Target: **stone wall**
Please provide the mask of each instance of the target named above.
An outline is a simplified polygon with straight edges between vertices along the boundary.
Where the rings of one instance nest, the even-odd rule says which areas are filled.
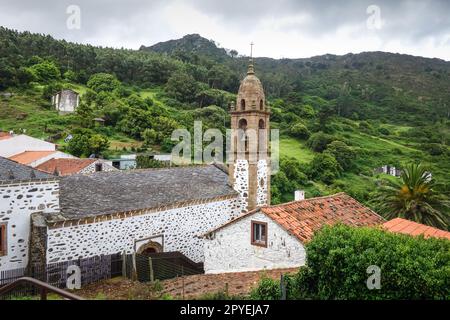
[[[300,266],[305,264],[306,258],[306,253],[303,245],[297,238],[289,234],[281,227],[263,213],[257,212],[234,222],[223,228],[216,231],[211,239],[205,239],[205,247],[204,251],[205,259],[204,263],[205,273],[216,273],[235,272],[254,271],[266,269],[291,268]],[[267,248],[253,245],[251,243],[251,221],[253,220],[267,223],[268,244]]]
[[[258,185],[257,190],[257,206],[263,206],[268,204],[268,168],[267,161],[265,160],[259,160],[257,166],[257,181]]]
[[[235,161],[233,173],[234,175],[234,183],[233,188],[239,193],[240,197],[240,202],[241,212],[247,212],[249,192],[249,164],[247,160],[239,159]]]
[[[6,270],[26,267],[28,263],[29,253],[30,227],[31,217],[32,213],[51,213],[59,211],[59,184],[57,180],[42,180],[40,181],[20,181],[8,183],[0,182],[0,223],[6,223],[7,235],[7,254],[0,257],[0,270]]]
[[[119,170],[117,169],[111,165],[104,161],[98,160],[81,170],[79,173],[84,174],[96,173],[95,172],[96,164],[102,164],[102,169],[101,171],[107,172],[111,171],[115,171]]]
[[[136,249],[136,245],[144,245],[142,240],[163,235],[163,251],[180,251],[195,262],[203,262],[203,240],[198,236],[221,225],[240,214],[240,208],[237,196],[230,199],[220,200],[154,212],[144,210],[138,215],[120,218],[110,219],[106,218],[104,221],[66,226],[49,227],[48,234],[47,263],[52,263],[89,257],[103,254],[107,255],[122,252],[133,253]]]

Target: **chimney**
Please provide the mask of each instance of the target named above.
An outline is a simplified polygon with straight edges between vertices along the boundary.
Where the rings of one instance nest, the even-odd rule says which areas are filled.
[[[297,201],[304,200],[305,198],[305,191],[303,190],[296,190],[294,195],[295,201]]]

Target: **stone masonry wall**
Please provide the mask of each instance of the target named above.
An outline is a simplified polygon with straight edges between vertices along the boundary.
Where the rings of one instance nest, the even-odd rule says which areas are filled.
[[[29,255],[30,225],[32,213],[50,213],[59,211],[59,183],[55,180],[43,180],[41,181],[26,181],[11,183],[0,183],[0,224],[6,224],[7,236],[7,251],[6,255],[0,257],[0,270],[6,270],[26,267],[28,263]]]

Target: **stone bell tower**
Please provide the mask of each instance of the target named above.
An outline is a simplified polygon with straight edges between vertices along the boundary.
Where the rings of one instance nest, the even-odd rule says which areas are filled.
[[[248,212],[260,206],[270,205],[270,151],[268,146],[270,111],[266,103],[265,96],[261,82],[255,75],[253,63],[253,59],[251,58],[246,77],[242,80],[237,97],[236,105],[232,104],[230,112],[231,116],[231,154],[229,168],[229,182],[240,195],[241,201],[241,207],[243,212]]]

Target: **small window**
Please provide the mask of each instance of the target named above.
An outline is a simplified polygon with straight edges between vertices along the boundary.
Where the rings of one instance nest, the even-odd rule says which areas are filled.
[[[102,171],[102,164],[101,163],[97,163],[96,165],[95,163],[95,172],[99,172]]]
[[[260,103],[260,110],[263,110],[264,106],[263,100],[261,98]]]
[[[245,111],[245,99],[242,99],[241,102],[241,111]]]
[[[7,228],[6,224],[0,224],[0,256],[5,256],[7,253]]]
[[[251,244],[254,245],[258,246],[267,247],[267,223],[263,222],[252,221],[251,224]]]

